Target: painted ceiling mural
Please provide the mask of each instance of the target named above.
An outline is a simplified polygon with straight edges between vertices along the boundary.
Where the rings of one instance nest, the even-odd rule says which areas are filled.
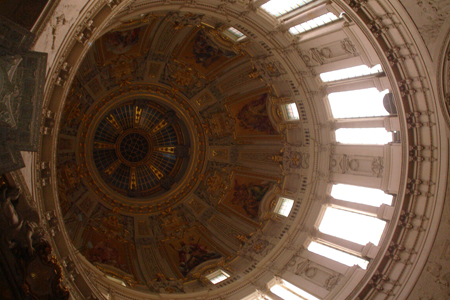
[[[244,269],[251,265],[251,247],[246,250],[246,255],[240,255],[247,240],[258,232],[264,231],[270,221],[269,211],[284,181],[277,157],[283,147],[284,136],[280,121],[281,115],[273,100],[277,93],[255,74],[255,69],[244,42],[237,43],[223,34],[224,27],[213,19],[205,19],[202,15],[170,13],[166,15],[149,15],[125,22],[102,36],[91,48],[79,69],[66,101],[59,133],[57,162],[59,198],[66,226],[74,245],[90,262],[107,275],[120,279],[135,288],[152,292],[180,293],[199,290],[208,286],[199,276],[221,267],[225,269]],[[255,255],[264,250],[260,246]]]

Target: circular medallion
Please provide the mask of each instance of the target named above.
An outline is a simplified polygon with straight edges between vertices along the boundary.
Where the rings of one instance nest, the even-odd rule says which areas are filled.
[[[126,131],[118,140],[115,146],[118,157],[126,164],[133,165],[138,165],[149,155],[151,150],[149,142],[144,132],[134,131]]]
[[[74,170],[81,176],[83,182],[101,203],[127,214],[154,214],[172,207],[184,199],[199,184],[200,174],[205,166],[205,157],[206,153],[205,134],[199,118],[185,98],[162,86],[146,84],[145,89],[140,85],[131,85],[128,95],[119,95],[114,91],[90,105],[89,109],[85,112],[78,130],[77,166]],[[65,153],[59,152],[62,160]]]
[[[95,128],[91,141],[93,158],[96,170],[104,182],[115,191],[128,197],[135,198],[148,197],[156,193],[170,189],[166,182],[172,182],[181,176],[182,165],[188,161],[189,157],[181,157],[176,153],[176,149],[184,146],[186,138],[183,133],[184,122],[176,116],[174,112],[152,101],[126,101],[128,102],[108,110],[100,119]]]

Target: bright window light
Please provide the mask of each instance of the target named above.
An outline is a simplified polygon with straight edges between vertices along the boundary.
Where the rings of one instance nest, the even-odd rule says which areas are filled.
[[[341,128],[336,130],[336,141],[341,143],[356,144],[386,144],[392,141],[392,133],[385,130],[385,128]]]
[[[327,207],[326,211],[320,224],[319,229],[323,233],[338,237],[361,245],[365,245],[370,242],[377,246],[378,244],[386,224],[386,222],[377,218],[336,208]]]
[[[356,256],[347,253],[316,242],[311,242],[309,246],[308,245],[308,250],[317,254],[339,262],[348,266],[359,265],[363,269],[367,269],[368,261]]]
[[[277,0],[271,0],[261,6],[264,10],[276,17],[280,16],[306,4],[314,0],[281,0],[283,1]]]
[[[310,294],[294,285],[283,279],[283,284],[285,287],[301,297],[306,300],[319,300],[318,298]]]
[[[229,27],[227,30],[231,33],[238,38],[244,37],[245,35],[241,32],[233,27]]]
[[[206,275],[206,278],[210,280],[213,284],[216,284],[225,280],[230,277],[230,275],[224,271],[220,269],[215,271],[210,274]]]
[[[328,82],[345,79],[358,77],[368,75],[375,74],[383,72],[380,64],[370,68],[365,65],[362,65],[343,69],[322,73],[320,75],[321,80],[324,82]]]
[[[382,206],[380,204],[392,205],[393,196],[385,193],[382,190],[370,188],[351,185],[341,184],[336,184],[332,186],[331,195],[333,198],[346,201],[368,205],[378,207]]]
[[[270,288],[270,290],[271,292],[285,300],[305,300],[296,295],[292,292],[279,285],[275,285]]]
[[[233,27],[229,27],[228,29],[224,31],[224,34],[230,38],[237,42],[242,40],[246,38],[246,36],[240,31]]]
[[[292,34],[296,35],[313,29],[324,25],[338,19],[333,13],[329,12],[328,13],[318,17],[290,28],[289,30]]]
[[[230,27],[223,31],[223,33],[224,35],[229,38],[236,42],[240,41],[246,38],[246,36],[240,31],[233,27]]]
[[[287,118],[290,120],[298,120],[299,118],[299,114],[297,106],[295,103],[291,103],[286,105],[285,104],[286,115],[287,113]]]
[[[293,206],[294,202],[293,200],[286,198],[280,197],[277,204],[275,208],[275,212],[286,217],[288,217]]]
[[[346,118],[361,117],[384,116],[389,115],[389,114],[384,107],[383,102],[383,97],[390,91],[386,89],[380,93],[376,88],[367,88],[369,89],[364,89],[341,92],[333,93],[329,94],[328,97],[331,108],[332,114],[334,118]]]

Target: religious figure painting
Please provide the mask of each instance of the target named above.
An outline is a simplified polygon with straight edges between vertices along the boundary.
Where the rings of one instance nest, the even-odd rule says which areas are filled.
[[[276,135],[278,134],[271,122],[267,110],[268,93],[264,93],[259,95],[245,99],[236,103],[231,104],[229,107],[231,113],[234,117],[236,121],[236,136],[261,135]]]
[[[117,31],[111,32],[106,35],[104,39],[107,51],[117,54],[123,54],[127,52],[131,49],[133,45],[137,44],[139,40],[139,34],[141,30],[141,27],[123,31]]]
[[[103,234],[93,229],[91,229],[88,234],[85,247],[86,249],[86,253],[85,255],[90,262],[94,264],[98,264],[100,266],[110,266],[116,268],[129,274],[133,273],[132,272],[127,257],[127,247],[124,243],[114,239],[110,239],[106,238]]]
[[[203,28],[195,34],[183,50],[178,59],[192,66],[195,66],[196,69],[205,74],[213,70],[217,70],[229,60],[237,56],[235,52],[217,43],[212,36],[207,33]]]
[[[128,274],[134,274],[134,268],[133,263],[135,259],[131,245],[134,234],[133,228],[134,222],[132,217],[121,215],[100,204],[97,204],[86,221],[85,229],[81,235],[81,239],[77,238],[74,242],[75,246],[81,249],[86,258],[92,263],[102,269],[113,267],[115,272],[119,270]],[[84,219],[84,216],[76,216],[80,219]]]
[[[188,276],[193,269],[205,262],[221,258],[222,256],[220,252],[213,246],[211,242],[196,229],[195,228],[190,230],[180,238],[172,239],[164,242],[166,250],[174,265],[177,271],[184,277]]]
[[[274,182],[266,179],[246,176],[240,174],[236,174],[233,179],[231,188],[221,203],[223,205],[238,215],[248,218],[254,221],[257,221],[259,217],[261,204],[265,196],[274,184]]]
[[[211,65],[216,61],[222,57],[227,58],[231,58],[237,55],[233,52],[228,50],[222,49],[210,39],[208,37],[203,31],[199,31],[195,37],[195,41],[193,47],[193,53],[196,59],[196,64],[201,64],[204,68],[208,68]]]

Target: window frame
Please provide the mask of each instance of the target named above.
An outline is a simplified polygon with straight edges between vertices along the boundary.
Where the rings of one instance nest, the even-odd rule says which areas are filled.
[[[286,218],[288,218],[290,214],[295,203],[295,201],[296,200],[281,196],[279,197],[278,198],[277,203],[274,208],[273,212],[277,214],[279,216]],[[287,214],[288,215],[281,214],[280,211],[283,206],[283,205],[285,202],[285,200],[289,201],[290,204],[291,202],[291,206]]]
[[[211,282],[211,283],[215,285],[226,280],[231,277],[231,275],[223,270],[222,269],[218,269],[204,276]],[[214,280],[220,277],[222,278],[220,280],[216,281]],[[226,278],[223,278],[224,276]],[[223,277],[221,277],[222,275]]]
[[[290,102],[288,103],[284,103],[280,105],[283,115],[285,121],[288,122],[295,122],[300,121],[300,111],[298,107],[296,102]],[[295,106],[295,107],[297,110],[297,114],[298,118],[291,118],[289,115],[289,110],[288,106]],[[295,111],[294,114],[295,116]]]
[[[239,30],[232,26],[230,26],[228,27],[222,31],[222,34],[226,37],[233,41],[233,42],[238,43],[247,39],[248,37],[243,33]],[[237,35],[230,31],[230,28],[232,28],[242,34],[242,36],[238,37]]]

